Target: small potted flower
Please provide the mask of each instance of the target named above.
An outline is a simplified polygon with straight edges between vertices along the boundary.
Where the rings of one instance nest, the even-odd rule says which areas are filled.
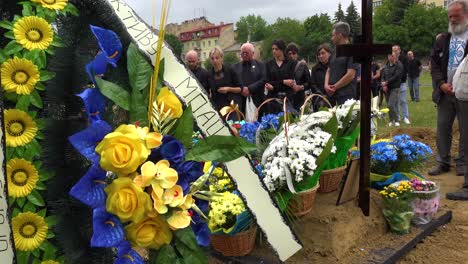
[[[404,234],[409,233],[411,220],[414,214],[410,204],[413,198],[413,190],[409,181],[401,181],[390,185],[386,187],[379,193],[383,198],[385,206],[383,210],[383,214],[386,220],[389,225],[391,231],[398,234]]]
[[[411,184],[415,198],[411,203],[411,207],[413,208],[414,216],[412,220],[413,224],[420,225],[429,223],[437,212],[439,205],[440,201],[439,186],[437,186],[435,182],[423,180],[419,180],[418,178],[414,178],[411,180]]]

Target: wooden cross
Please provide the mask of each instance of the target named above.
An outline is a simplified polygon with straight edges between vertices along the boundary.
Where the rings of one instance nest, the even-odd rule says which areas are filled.
[[[373,44],[372,23],[372,0],[362,0],[362,36],[357,43],[345,45],[337,45],[337,56],[352,56],[354,60],[361,63],[361,78],[360,97],[361,114],[360,149],[360,166],[359,195],[359,205],[365,216],[369,216],[370,210],[369,211],[370,195],[370,149],[371,131],[370,127],[371,109],[371,69],[372,57],[375,55],[383,55],[391,53],[391,49],[392,45],[384,44]]]

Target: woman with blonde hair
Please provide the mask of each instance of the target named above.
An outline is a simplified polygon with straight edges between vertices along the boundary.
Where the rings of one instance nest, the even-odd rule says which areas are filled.
[[[238,78],[236,73],[229,67],[225,67],[223,63],[224,52],[218,47],[214,47],[209,53],[209,57],[212,65],[212,69],[210,71],[211,78],[210,79],[211,83],[210,86],[212,90],[213,100],[215,104],[218,111],[222,108],[231,104],[232,101],[239,106],[239,109],[243,109],[243,98],[241,94],[241,86]],[[236,115],[231,115],[231,118],[237,118]]]

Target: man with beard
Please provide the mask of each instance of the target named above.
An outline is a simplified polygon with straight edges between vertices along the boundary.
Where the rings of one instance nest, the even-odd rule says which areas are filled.
[[[204,69],[200,67],[200,63],[199,59],[198,54],[195,50],[189,50],[185,56],[185,58],[187,66],[190,70],[192,72],[209,95],[211,98],[211,91],[209,85],[209,80],[210,76],[207,70]]]
[[[465,176],[464,186],[461,191],[447,194],[447,199],[462,200],[468,200],[468,176],[467,169],[465,165],[468,157],[465,153],[464,149],[467,136],[463,136],[466,126],[464,126],[460,116],[460,109],[454,94],[454,90],[452,86],[453,77],[457,68],[467,53],[468,49],[467,41],[468,37],[467,23],[468,21],[468,7],[466,1],[460,0],[451,2],[448,8],[449,28],[449,33],[443,33],[436,41],[431,54],[431,73],[433,81],[436,85],[436,89],[433,90],[433,100],[437,105],[437,138],[436,140],[438,153],[437,158],[438,165],[429,171],[429,175],[439,175],[450,170],[451,157],[450,152],[452,140],[452,128],[455,117],[458,118],[460,134],[458,158],[456,160],[456,174],[460,176]]]

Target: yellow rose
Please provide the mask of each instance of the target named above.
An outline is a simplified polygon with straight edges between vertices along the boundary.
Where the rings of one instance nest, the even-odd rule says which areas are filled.
[[[163,112],[165,113],[170,110],[170,112],[173,118],[180,118],[183,112],[182,105],[181,103],[175,94],[166,87],[162,87],[156,99],[158,106],[161,106],[163,102],[164,104]]]
[[[151,199],[147,193],[143,191],[143,189],[138,186],[129,178],[125,177],[121,177],[114,180],[110,185],[105,188],[105,191],[108,196],[106,202],[107,211],[118,216],[122,222],[132,221],[137,222],[141,221],[152,209]]]
[[[140,222],[136,223],[132,223],[125,227],[126,235],[132,246],[133,247],[142,247],[146,248],[159,249],[162,245],[171,243],[172,237],[172,233],[166,221],[161,216],[157,216],[153,218],[147,218]]]
[[[100,164],[104,170],[115,172],[119,176],[131,174],[146,160],[151,151],[146,148],[144,143],[136,133],[123,133],[118,131],[107,134],[103,140],[98,144],[95,150],[101,157]]]

